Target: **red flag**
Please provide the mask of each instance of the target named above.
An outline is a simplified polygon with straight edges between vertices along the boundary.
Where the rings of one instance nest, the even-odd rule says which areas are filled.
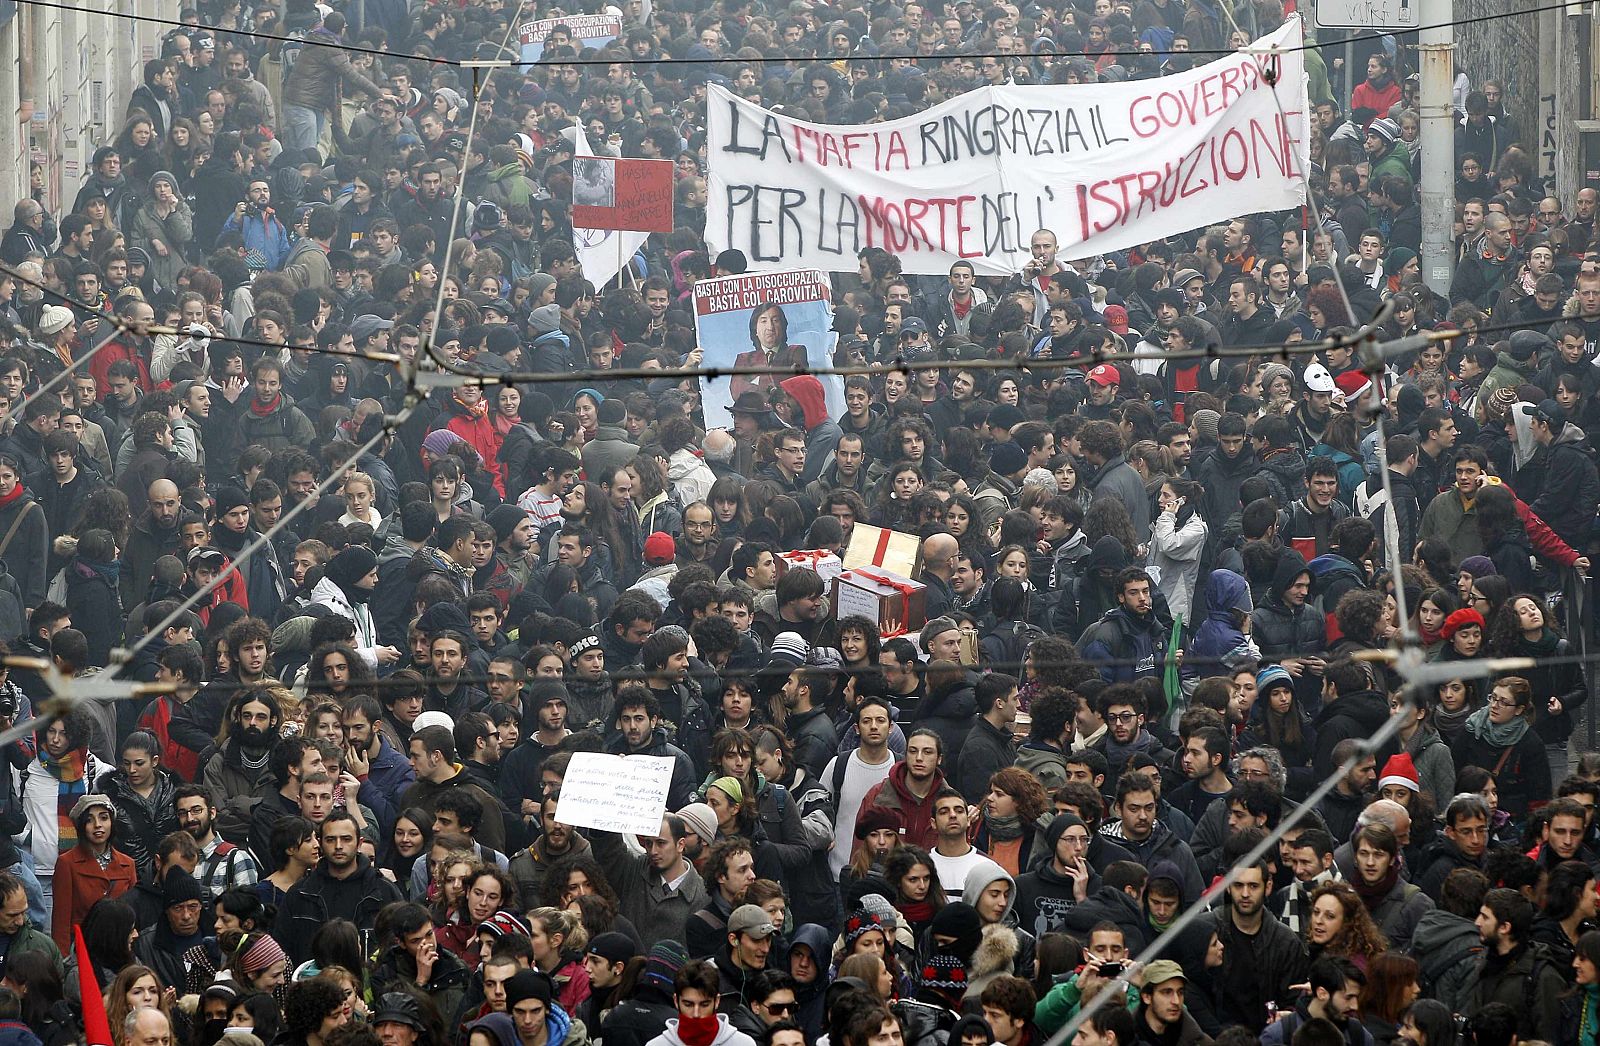
[[[113,1039],[100,986],[88,954],[80,925],[74,925],[75,947],[80,985],[82,1016],[87,1046],[113,1046]]]

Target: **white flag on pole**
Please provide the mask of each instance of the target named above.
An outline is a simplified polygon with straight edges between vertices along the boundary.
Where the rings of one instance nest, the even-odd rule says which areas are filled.
[[[575,250],[586,279],[597,288],[602,288],[622,270],[648,239],[649,233],[575,228],[573,232]],[[596,155],[591,148],[581,123],[576,127],[575,153],[580,157]]]

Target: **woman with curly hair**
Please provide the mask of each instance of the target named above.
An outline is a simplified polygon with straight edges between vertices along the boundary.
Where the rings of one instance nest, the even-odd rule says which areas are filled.
[[[1346,957],[1364,971],[1372,959],[1388,950],[1388,943],[1373,921],[1355,888],[1344,881],[1325,883],[1312,892],[1309,939],[1313,958],[1325,954]]]
[[[550,863],[544,879],[541,900],[542,906],[567,909],[586,919],[578,902],[585,898],[596,897],[607,903],[612,911],[612,918],[604,930],[590,932],[591,940],[597,933],[613,930],[624,934],[636,942],[642,942],[637,929],[625,916],[620,915],[620,900],[600,865],[588,852],[566,855]]]
[[[1015,766],[1002,769],[991,776],[974,837],[974,845],[1015,877],[1031,866],[1039,819],[1050,807],[1050,800],[1038,778],[1027,770]]]

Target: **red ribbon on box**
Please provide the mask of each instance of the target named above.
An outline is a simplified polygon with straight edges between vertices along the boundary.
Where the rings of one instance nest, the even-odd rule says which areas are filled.
[[[832,554],[824,550],[795,550],[779,554],[783,559],[795,566],[804,566],[815,570],[823,557]]]
[[[887,528],[882,528],[879,533],[878,540],[872,559],[873,564],[881,564],[888,550],[890,539],[893,532]],[[893,583],[885,581],[885,583]]]
[[[908,582],[900,580],[894,576],[878,572],[866,567],[857,567],[855,573],[893,589],[899,593],[902,603],[900,618],[902,624],[898,634],[905,634],[905,622],[909,621],[910,613],[910,597],[916,590],[916,586]],[[888,542],[886,537],[880,541],[880,551]]]

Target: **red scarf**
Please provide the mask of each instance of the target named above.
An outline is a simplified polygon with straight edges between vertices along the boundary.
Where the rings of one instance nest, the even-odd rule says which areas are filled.
[[[18,501],[25,491],[23,484],[19,481],[9,495],[0,496],[0,511],[8,508]]]
[[[687,1046],[711,1046],[720,1031],[720,1022],[715,1014],[707,1017],[688,1017],[680,1012],[678,1016],[678,1037]]]
[[[277,410],[282,398],[281,391],[267,404],[263,404],[257,399],[252,399],[250,407],[252,413],[258,417],[265,417]]]
[[[927,923],[933,918],[934,912],[931,902],[924,901],[920,902],[902,902],[897,906],[899,911],[909,923],[916,924]]]
[[[482,418],[486,416],[488,406],[487,401],[481,399],[471,404],[464,402],[458,397],[453,397],[455,405],[465,412],[471,418]]]

